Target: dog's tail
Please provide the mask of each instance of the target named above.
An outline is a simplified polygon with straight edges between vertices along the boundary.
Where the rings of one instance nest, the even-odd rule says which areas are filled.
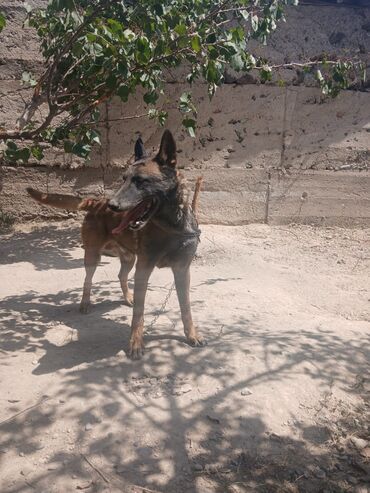
[[[44,193],[29,187],[26,190],[31,197],[38,202],[44,205],[71,211],[76,211],[81,210],[93,212],[100,212],[106,208],[107,204],[107,199],[83,198],[70,195],[51,193]]]
[[[191,206],[194,214],[197,219],[198,200],[199,195],[201,188],[203,180],[203,176],[199,176],[196,181],[194,193]]]

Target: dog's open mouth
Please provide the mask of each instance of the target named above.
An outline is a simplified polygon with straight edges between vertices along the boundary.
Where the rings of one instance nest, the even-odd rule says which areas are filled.
[[[122,211],[124,215],[120,224],[112,230],[112,234],[116,235],[121,233],[128,228],[132,230],[139,230],[143,228],[147,223],[153,215],[157,209],[158,203],[156,199],[152,198],[145,200],[141,202],[136,206],[132,209],[127,211]]]

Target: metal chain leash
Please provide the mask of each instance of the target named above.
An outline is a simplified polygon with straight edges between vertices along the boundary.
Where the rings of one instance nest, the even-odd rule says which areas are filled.
[[[148,333],[152,330],[158,319],[163,313],[165,309],[173,291],[175,287],[175,282],[173,282],[161,306],[157,313],[153,318],[149,325],[146,327],[145,332]]]

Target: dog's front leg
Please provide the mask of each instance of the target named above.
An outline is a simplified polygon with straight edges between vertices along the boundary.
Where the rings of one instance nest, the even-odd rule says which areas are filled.
[[[134,301],[133,314],[131,328],[130,342],[129,355],[134,359],[140,359],[144,351],[143,335],[144,325],[144,313],[145,299],[147,288],[149,278],[153,270],[154,266],[139,258],[137,262],[134,285]]]
[[[198,333],[196,328],[193,323],[190,302],[190,266],[185,268],[173,268],[174,275],[177,294],[179,302],[184,329],[184,332],[188,342],[194,346],[200,346],[204,344],[202,337]]]

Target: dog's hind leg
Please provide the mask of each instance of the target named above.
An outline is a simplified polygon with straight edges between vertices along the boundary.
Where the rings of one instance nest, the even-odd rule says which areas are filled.
[[[198,333],[192,319],[190,300],[190,267],[181,268],[173,268],[176,289],[183,323],[185,336],[190,345],[195,346],[201,346],[205,343],[202,338]]]
[[[128,276],[134,265],[135,261],[135,255],[134,255],[126,251],[119,250],[119,254],[121,266],[118,276],[120,281],[122,291],[125,303],[130,306],[133,306],[133,295],[132,291],[128,288]]]
[[[83,289],[83,293],[79,308],[80,312],[84,314],[88,313],[91,304],[90,299],[92,284],[92,280],[98,264],[100,260],[100,250],[93,248],[86,248],[85,251],[84,261],[86,274],[85,277]]]

